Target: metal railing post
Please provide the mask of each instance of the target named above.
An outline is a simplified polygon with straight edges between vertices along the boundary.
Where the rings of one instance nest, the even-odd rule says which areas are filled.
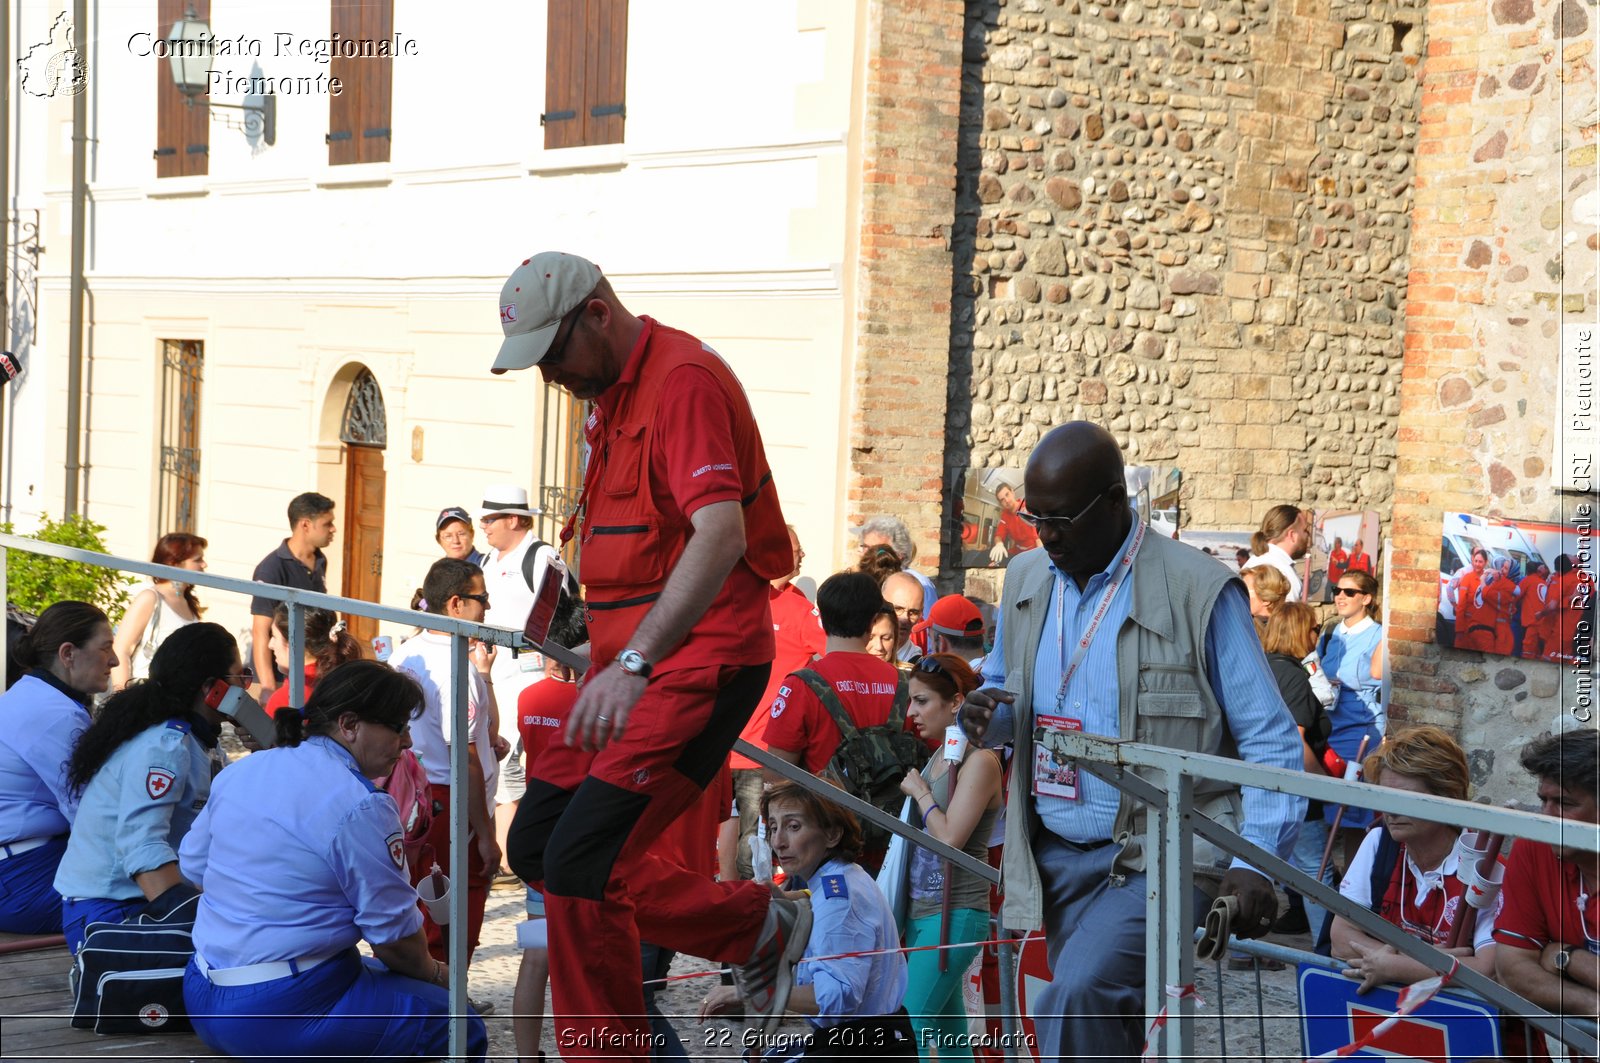
[[[469,770],[470,736],[468,692],[470,663],[468,637],[457,634],[451,638],[451,794],[450,825],[451,857],[448,872],[451,884],[448,944],[450,971],[450,1012],[449,1051],[451,1059],[462,1062],[468,1058],[467,1045],[469,1007],[467,989],[469,932],[467,911],[469,826],[468,811],[471,796],[465,788],[471,784]]]
[[[1145,1025],[1151,1023],[1160,1012],[1164,999],[1162,989],[1166,968],[1166,953],[1168,945],[1167,913],[1162,901],[1162,886],[1165,879],[1167,808],[1165,803],[1149,802],[1146,807],[1146,827],[1144,843],[1146,904],[1145,947]],[[1156,1043],[1151,1045],[1154,1054],[1158,1055],[1162,1034],[1158,1030],[1153,1036]]]
[[[1017,969],[1015,949],[1008,940],[1002,940],[998,946],[998,960],[1000,987],[1001,1026],[1004,1039],[1004,1056],[1006,1060],[1031,1059],[1031,1054],[1023,1042],[1019,1007],[1015,990]],[[1003,937],[1007,932],[1002,927],[999,936]]]
[[[7,632],[5,637],[0,637],[0,682],[3,682],[3,677],[8,675],[9,661],[8,657],[9,641],[9,590],[7,574],[9,551],[5,546],[0,545],[0,605],[6,609],[7,621]],[[0,204],[0,214],[4,214],[4,207]],[[8,13],[5,17],[10,18]]]
[[[1194,983],[1193,954],[1188,940],[1195,924],[1193,847],[1190,821],[1193,809],[1193,778],[1173,768],[1166,773],[1166,809],[1163,818],[1164,846],[1161,884],[1164,931],[1162,985],[1158,987],[1162,1005],[1168,1009],[1168,1021],[1163,1031],[1165,1056],[1182,1060],[1192,1059],[1194,1044],[1194,997],[1186,992],[1175,997],[1168,994],[1167,987],[1186,988]]]
[[[305,702],[304,676],[305,632],[303,607],[295,602],[286,602],[288,627],[289,661],[288,665],[289,701],[290,706],[297,709],[303,709]],[[268,677],[257,677],[263,680]]]

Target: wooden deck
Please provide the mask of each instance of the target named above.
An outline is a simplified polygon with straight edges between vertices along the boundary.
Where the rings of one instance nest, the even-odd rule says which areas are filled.
[[[107,1037],[70,1027],[72,1004],[67,977],[71,961],[64,943],[58,937],[54,946],[30,951],[0,953],[0,1058],[7,1060],[207,1060],[217,1058],[192,1034]],[[0,934],[0,947],[20,939],[18,935]]]

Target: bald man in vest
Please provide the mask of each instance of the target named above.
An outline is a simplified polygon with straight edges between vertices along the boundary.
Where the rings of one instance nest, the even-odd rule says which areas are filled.
[[[726,363],[699,339],[626,309],[596,265],[576,255],[545,251],[523,261],[502,288],[499,313],[505,338],[492,372],[537,368],[543,378],[594,404],[585,428],[591,452],[580,502],[562,537],[581,534],[580,580],[585,587],[592,662],[560,743],[554,740],[529,783],[508,837],[508,865],[545,893],[557,1045],[563,1057],[648,1060],[652,1045],[640,983],[639,940],[731,965],[749,1016],[764,1030],[780,1021],[812,920],[807,903],[777,898],[760,882],[717,883],[647,850],[717,774],[766,685],[774,652],[768,582],[793,571],[793,549],[747,397]]]
[[[1144,807],[1085,770],[1072,782],[1033,779],[1034,746],[1051,726],[1294,769],[1302,765],[1301,743],[1254,632],[1245,587],[1223,564],[1193,547],[1149,532],[1129,507],[1120,447],[1109,431],[1089,422],[1071,422],[1052,430],[1035,449],[1025,469],[1027,518],[1039,531],[1040,547],[1015,557],[1008,567],[993,649],[981,670],[984,688],[969,695],[961,717],[971,737],[994,746],[1014,738],[1016,752],[1007,801],[1002,926],[1046,931],[1053,981],[1031,1001],[1042,1059],[1136,1061],[1143,1041],[1146,895]],[[1300,797],[1194,781],[1194,807],[1287,859],[1306,808]],[[1279,913],[1271,881],[1197,837],[1194,841],[1195,876],[1241,904],[1233,933],[1250,938],[1266,934]],[[1196,896],[1197,916],[1210,903]]]

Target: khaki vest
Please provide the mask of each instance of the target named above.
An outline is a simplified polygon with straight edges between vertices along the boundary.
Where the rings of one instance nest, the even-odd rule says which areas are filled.
[[[1147,533],[1132,567],[1130,613],[1116,634],[1121,738],[1187,751],[1233,756],[1238,754],[1206,673],[1205,635],[1213,604],[1224,586],[1236,579],[1221,562],[1189,546]],[[1048,557],[1042,548],[1015,557],[1007,570],[1001,604],[1007,689],[1017,695],[1013,710],[1015,753],[1007,802],[1007,820],[1001,884],[1004,894],[1001,917],[1003,926],[1021,931],[1043,926],[1041,883],[1030,842],[1044,829],[1035,812],[1031,795],[1034,721],[1032,680],[1046,616],[1054,606],[1054,583]],[[1112,839],[1122,847],[1116,862],[1117,873],[1139,872],[1145,868],[1146,806],[1124,794],[1115,819]],[[1237,830],[1240,810],[1237,788],[1196,779],[1194,787],[1197,808]],[[1193,863],[1199,875],[1218,878],[1231,861],[1227,854],[1196,837]]]

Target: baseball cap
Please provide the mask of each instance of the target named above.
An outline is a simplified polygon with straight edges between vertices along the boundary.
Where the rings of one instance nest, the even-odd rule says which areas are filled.
[[[505,282],[500,297],[500,319],[505,338],[491,370],[495,374],[535,367],[548,352],[563,317],[592,292],[601,279],[599,268],[583,257],[560,252],[540,252],[524,260]]]
[[[954,638],[971,639],[982,638],[984,631],[984,621],[979,608],[961,594],[951,594],[940,598],[930,611],[926,621],[932,631]]]
[[[459,521],[465,523],[470,529],[473,522],[466,510],[458,506],[453,506],[440,511],[436,520],[436,535],[447,524],[453,521]]]

